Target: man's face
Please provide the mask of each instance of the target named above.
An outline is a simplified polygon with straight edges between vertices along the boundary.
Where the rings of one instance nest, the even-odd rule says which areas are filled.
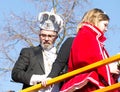
[[[55,41],[57,37],[57,33],[55,31],[45,30],[41,30],[39,35],[40,43],[43,48],[43,49],[48,50],[52,48]]]

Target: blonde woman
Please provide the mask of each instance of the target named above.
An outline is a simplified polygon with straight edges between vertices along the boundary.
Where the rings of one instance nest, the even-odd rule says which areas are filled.
[[[91,64],[109,57],[109,56],[104,46],[104,41],[106,40],[106,36],[105,38],[104,34],[107,30],[108,24],[110,19],[109,18],[105,13],[99,11],[99,9],[93,9],[85,13],[85,14],[82,20],[78,26],[77,29],[78,33],[76,37],[75,37],[71,48],[68,65],[68,72],[72,71],[74,70],[85,66]],[[66,81],[63,85],[60,91],[61,92],[90,92],[97,89],[114,84],[115,83],[114,79],[111,74],[109,65],[105,65],[85,72],[77,75],[67,80]],[[112,92],[119,92],[116,90]]]

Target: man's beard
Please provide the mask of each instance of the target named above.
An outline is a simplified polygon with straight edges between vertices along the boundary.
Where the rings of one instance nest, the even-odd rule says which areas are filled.
[[[45,50],[50,50],[53,46],[53,44],[47,44],[41,43],[42,48]]]

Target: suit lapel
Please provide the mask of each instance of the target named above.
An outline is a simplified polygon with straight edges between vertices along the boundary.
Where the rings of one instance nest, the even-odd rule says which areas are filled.
[[[34,51],[35,58],[36,60],[39,64],[45,73],[44,63],[43,61],[45,61],[43,59],[42,48],[43,47],[39,46],[35,48]]]

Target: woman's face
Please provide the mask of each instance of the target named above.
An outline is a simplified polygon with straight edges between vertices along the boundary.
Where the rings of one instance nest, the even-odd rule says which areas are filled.
[[[107,30],[108,28],[108,25],[109,21],[105,20],[106,21],[100,21],[97,26],[104,34]]]

